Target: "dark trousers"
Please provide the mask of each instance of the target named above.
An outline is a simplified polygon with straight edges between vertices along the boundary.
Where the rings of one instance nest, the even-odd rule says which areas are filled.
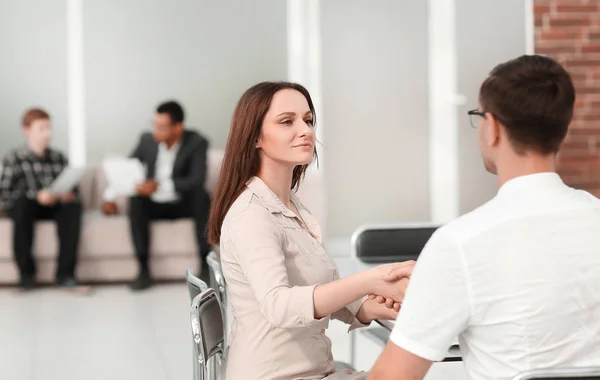
[[[185,196],[180,202],[174,203],[161,203],[153,202],[151,198],[135,196],[129,199],[129,215],[131,234],[137,256],[141,270],[148,270],[150,231],[150,223],[154,220],[172,220],[184,218],[192,218],[195,224],[196,242],[204,264],[210,250],[210,246],[207,239],[206,228],[208,219],[210,204],[210,198],[206,192],[199,192]]]
[[[13,247],[14,257],[19,269],[21,277],[35,277],[36,267],[32,252],[32,247],[34,239],[34,223],[39,220],[56,220],[59,242],[59,249],[58,266],[56,274],[57,281],[74,276],[77,257],[77,252],[80,236],[82,208],[80,202],[60,203],[50,207],[40,205],[37,201],[25,198],[17,200],[9,211],[13,224]]]

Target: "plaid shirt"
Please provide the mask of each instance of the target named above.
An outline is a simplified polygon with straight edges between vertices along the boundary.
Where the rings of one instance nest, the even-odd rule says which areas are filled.
[[[25,196],[30,199],[36,199],[38,191],[43,189],[49,187],[62,171],[68,164],[68,160],[61,152],[48,148],[44,157],[38,156],[27,148],[23,147],[15,150],[7,155],[3,160],[0,181],[0,200],[3,206],[7,210],[11,208],[15,200]]]

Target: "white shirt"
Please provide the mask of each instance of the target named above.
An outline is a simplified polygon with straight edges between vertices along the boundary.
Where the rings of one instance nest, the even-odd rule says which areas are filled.
[[[166,143],[163,142],[158,145],[158,151],[155,169],[155,175],[154,179],[158,182],[158,189],[151,195],[151,199],[155,202],[160,203],[167,203],[177,201],[179,197],[175,189],[174,183],[172,179],[172,173],[179,147],[179,143],[174,144],[169,150]],[[115,190],[107,186],[104,192],[103,197],[104,201],[113,201],[117,198]]]
[[[509,379],[526,370],[553,367],[600,366],[600,200],[586,192],[573,189],[565,185],[556,173],[543,173],[516,178],[504,184],[494,199],[436,231],[418,259],[395,327],[390,338],[395,344],[416,355],[432,361],[442,360],[453,340],[458,336],[464,363],[470,379]]]
[[[158,190],[151,195],[151,199],[155,202],[160,203],[174,202],[178,200],[178,196],[176,192],[172,178],[172,172],[179,147],[179,143],[175,144],[169,149],[166,143],[163,142],[158,145],[158,153],[156,162],[155,179],[158,183]]]

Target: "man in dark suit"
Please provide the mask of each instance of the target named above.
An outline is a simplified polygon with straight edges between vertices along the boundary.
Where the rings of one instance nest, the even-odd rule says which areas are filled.
[[[169,101],[158,106],[154,119],[153,133],[143,133],[131,157],[139,159],[147,168],[146,180],[136,188],[137,194],[129,199],[129,215],[132,238],[140,267],[139,277],[130,285],[133,290],[143,290],[152,285],[148,262],[149,258],[150,224],[152,220],[165,219],[194,218],[198,248],[201,255],[201,266],[200,271],[204,277],[209,273],[206,264],[206,257],[210,249],[206,236],[206,226],[210,204],[210,198],[204,187],[206,174],[208,141],[198,133],[184,128],[184,111],[177,102]],[[104,197],[103,212],[108,215],[116,213],[118,209],[108,188]]]

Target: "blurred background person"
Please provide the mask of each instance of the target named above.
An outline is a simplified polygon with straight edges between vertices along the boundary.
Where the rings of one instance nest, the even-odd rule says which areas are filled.
[[[26,111],[22,119],[22,130],[26,140],[25,146],[14,149],[4,157],[2,175],[0,179],[0,196],[3,204],[9,215],[13,225],[13,248],[14,258],[19,270],[20,278],[19,286],[23,290],[32,290],[36,285],[36,265],[32,252],[32,248],[36,221],[52,219],[56,220],[59,242],[58,266],[55,277],[56,283],[66,289],[79,292],[88,292],[90,287],[80,286],[75,279],[75,273],[78,245],[80,236],[82,207],[77,195],[77,190],[63,194],[54,194],[47,189],[68,165],[68,160],[63,153],[50,147],[52,131],[49,113],[39,108],[33,108]]]
[[[194,220],[197,246],[200,256],[199,274],[207,280],[208,271],[205,259],[210,250],[206,235],[206,227],[211,199],[205,189],[208,140],[195,131],[184,128],[184,111],[180,104],[174,101],[168,101],[159,105],[154,116],[154,127],[152,132],[142,133],[138,144],[130,156],[139,160],[146,165],[146,180],[137,186],[135,195],[129,199],[128,212],[131,232],[136,254],[139,264],[139,273],[137,278],[131,285],[132,290],[143,290],[153,285],[149,265],[150,224],[152,220],[190,218]],[[114,200],[114,194],[109,186],[104,194],[103,212],[108,215],[117,213],[117,206]]]

